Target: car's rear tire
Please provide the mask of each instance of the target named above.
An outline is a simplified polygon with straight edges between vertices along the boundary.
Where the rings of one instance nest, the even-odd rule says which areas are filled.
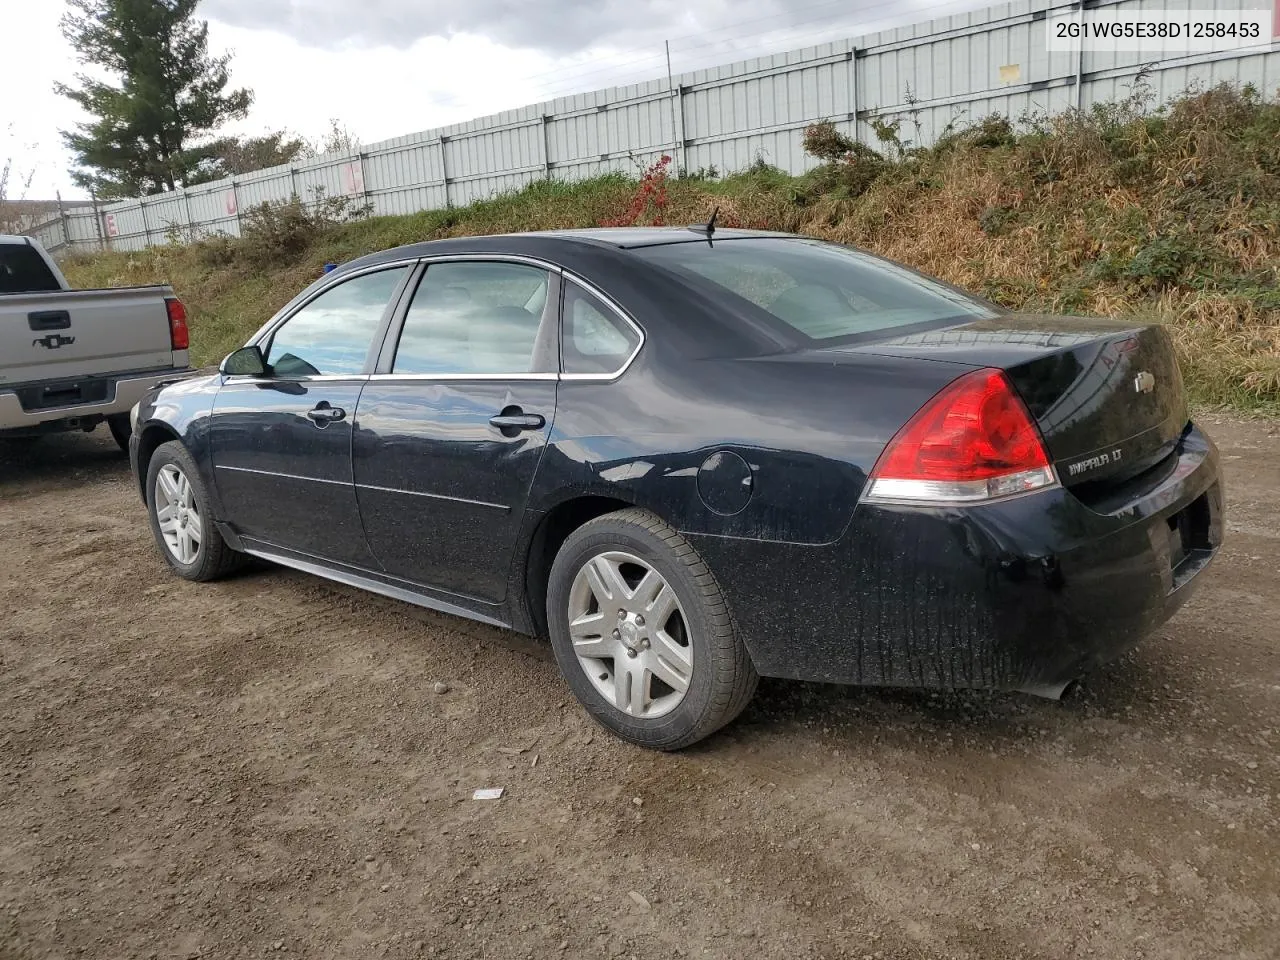
[[[209,496],[194,462],[184,446],[179,441],[169,441],[156,448],[148,464],[146,484],[147,510],[153,534],[164,558],[172,570],[179,576],[191,581],[210,581],[225,576],[242,565],[247,558],[229,547],[218,532],[213,522]]]
[[[630,508],[593,519],[571,533],[558,552],[551,569],[547,594],[547,617],[554,654],[571,690],[594,719],[623,739],[647,748],[677,750],[703,739],[734,719],[746,707],[759,681],[746,648],[737,635],[727,604],[708,567],[681,534],[646,509]]]
[[[130,439],[132,431],[129,413],[106,416],[106,422],[113,438],[122,451],[128,452]]]

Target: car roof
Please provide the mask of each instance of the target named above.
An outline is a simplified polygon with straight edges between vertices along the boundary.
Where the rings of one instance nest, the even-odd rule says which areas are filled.
[[[559,263],[557,256],[594,249],[619,251],[659,245],[707,242],[706,232],[689,227],[602,227],[454,237],[410,244],[373,253],[342,265],[341,271],[395,261],[450,254],[488,254],[503,253],[544,257]],[[714,242],[759,238],[797,238],[796,235],[776,232],[717,228],[713,235]]]
[[[685,242],[706,242],[707,236],[701,225],[658,227],[605,227],[543,231],[520,234],[509,234],[506,236],[543,236],[602,243],[625,249]],[[715,241],[769,237],[793,237],[796,235],[779,232],[718,228],[712,233]]]

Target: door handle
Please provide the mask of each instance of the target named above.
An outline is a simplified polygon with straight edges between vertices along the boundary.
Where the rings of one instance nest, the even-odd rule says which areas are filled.
[[[49,311],[38,311],[27,313],[29,328],[33,331],[43,331],[67,329],[71,326],[70,312],[64,310],[53,310]]]
[[[521,430],[534,429],[539,429],[545,425],[545,419],[540,415],[530,415],[521,414],[517,415],[497,415],[490,418],[489,422],[492,426],[502,429],[517,429]]]
[[[326,401],[321,401],[315,408],[307,412],[306,416],[322,428],[329,423],[344,420],[347,412],[341,407],[333,407]]]
[[[498,429],[508,436],[515,436],[519,431],[541,429],[545,424],[545,418],[537,414],[525,414],[521,408],[517,406],[504,408],[501,414],[493,416],[489,420],[490,425]]]

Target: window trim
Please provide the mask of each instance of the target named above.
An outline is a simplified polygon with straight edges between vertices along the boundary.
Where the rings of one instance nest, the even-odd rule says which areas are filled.
[[[641,326],[637,323],[614,301],[592,284],[580,277],[566,273],[565,278],[567,283],[561,294],[559,309],[559,342],[562,348],[559,376],[561,380],[572,381],[587,381],[612,382],[625,374],[645,344],[645,334]],[[563,367],[563,340],[565,331],[564,296],[569,283],[574,284],[595,298],[635,333],[637,340],[636,346],[616,370],[605,373],[565,373]]]

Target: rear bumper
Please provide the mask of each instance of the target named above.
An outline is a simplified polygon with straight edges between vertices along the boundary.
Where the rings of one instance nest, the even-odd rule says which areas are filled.
[[[860,505],[841,540],[818,547],[690,537],[717,575],[760,673],[765,675],[831,682],[914,687],[1020,689],[1047,692],[1124,653],[1185,603],[1222,540],[1223,503],[1218,451],[1198,428],[1188,428],[1174,457],[1104,503],[1086,504],[1066,489],[1056,489],[963,509]]]
[[[0,433],[31,434],[91,426],[108,416],[127,412],[150,390],[158,384],[191,375],[193,371],[187,369],[167,368],[162,370],[123,373],[41,383],[16,385],[0,388]],[[49,396],[48,405],[33,403],[32,397]],[[65,403],[57,403],[57,391],[63,391],[70,399]]]

